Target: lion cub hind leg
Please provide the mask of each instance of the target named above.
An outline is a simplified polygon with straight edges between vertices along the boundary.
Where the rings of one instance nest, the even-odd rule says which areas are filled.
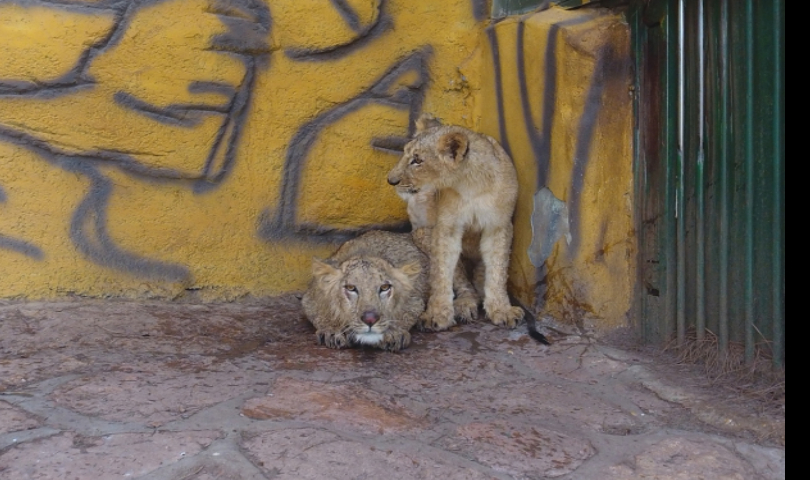
[[[453,280],[455,297],[454,304],[455,314],[459,323],[469,323],[478,319],[478,312],[481,299],[479,295],[479,291],[484,291],[476,286],[470,278],[467,271],[464,260],[476,266],[481,264],[479,253],[480,235],[468,231],[463,235],[462,242],[462,251],[461,256],[463,260],[460,259],[457,265]]]
[[[453,302],[455,319],[460,323],[464,324],[472,322],[476,320],[478,316],[479,298],[477,292],[467,276],[463,263],[459,261],[454,272],[453,287],[455,294],[455,298]]]

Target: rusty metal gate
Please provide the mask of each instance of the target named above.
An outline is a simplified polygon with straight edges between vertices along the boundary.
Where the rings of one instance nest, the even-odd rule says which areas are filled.
[[[775,368],[784,368],[785,346],[785,237],[784,92],[784,0],[647,0],[634,2],[627,15],[633,31],[636,72],[636,205],[639,246],[639,271],[636,316],[645,339],[660,342],[674,337],[681,345],[694,334],[699,341],[713,334],[721,351],[728,351],[730,342],[742,343],[748,363],[761,351],[772,356]]]

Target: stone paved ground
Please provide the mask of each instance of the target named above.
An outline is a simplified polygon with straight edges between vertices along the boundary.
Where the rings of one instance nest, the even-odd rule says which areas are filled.
[[[521,330],[509,331],[480,323],[437,334],[415,334],[413,346],[398,354],[369,350],[336,351],[313,345],[313,331],[300,314],[297,301],[290,296],[255,304],[192,304],[82,300],[53,303],[0,303],[0,478],[5,479],[366,479],[756,479],[785,479],[784,425],[784,419],[724,410],[722,401],[673,377],[659,375],[648,358],[578,336],[551,335],[556,341],[550,348],[534,343]]]

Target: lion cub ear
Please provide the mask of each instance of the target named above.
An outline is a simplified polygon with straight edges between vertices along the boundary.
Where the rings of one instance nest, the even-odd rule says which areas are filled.
[[[419,275],[422,271],[422,264],[418,261],[414,261],[404,265],[399,268],[399,270],[409,277],[415,277]]]
[[[391,273],[395,279],[405,291],[409,291],[413,290],[415,282],[422,271],[422,266],[419,261],[414,261],[398,268],[393,266]]]
[[[332,276],[338,273],[337,269],[327,263],[316,258],[312,258],[312,273],[313,277],[325,277]]]
[[[462,132],[455,131],[446,134],[439,138],[437,148],[440,155],[449,157],[456,162],[460,161],[467,155],[469,141],[468,137]]]
[[[416,129],[415,133],[417,134],[422,132],[430,128],[437,127],[442,125],[441,121],[435,118],[432,114],[428,113],[422,113],[415,122]]]

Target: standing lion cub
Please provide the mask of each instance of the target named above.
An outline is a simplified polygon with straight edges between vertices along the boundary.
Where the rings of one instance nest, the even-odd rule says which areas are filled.
[[[414,245],[409,235],[378,231],[372,231],[345,243],[325,262],[313,258],[312,280],[302,299],[302,304],[306,317],[315,326],[318,342],[332,348],[341,348],[359,345],[368,345],[396,352],[408,346],[411,340],[409,331],[417,322],[424,309],[427,292],[428,257]]]
[[[420,326],[428,330],[445,330],[455,324],[453,280],[462,249],[466,258],[479,262],[476,272],[476,281],[483,277],[484,311],[493,324],[514,327],[523,319],[523,310],[510,304],[506,287],[508,266],[513,232],[512,218],[518,195],[517,173],[511,159],[499,144],[490,137],[459,126],[444,125],[430,115],[424,115],[416,122],[416,135],[405,147],[401,160],[388,174],[388,183],[413,195],[427,195],[431,200],[424,205],[436,211],[421,212],[430,224],[430,296],[426,311],[421,315]]]
[[[412,238],[417,247],[430,257],[432,230],[436,223],[436,191],[423,189],[415,193],[407,188],[397,186],[397,194],[407,202],[407,210],[412,228]],[[453,289],[455,296],[453,301],[455,317],[460,323],[469,323],[477,318],[480,300],[476,290],[469,279],[464,262],[459,260],[453,274]]]

